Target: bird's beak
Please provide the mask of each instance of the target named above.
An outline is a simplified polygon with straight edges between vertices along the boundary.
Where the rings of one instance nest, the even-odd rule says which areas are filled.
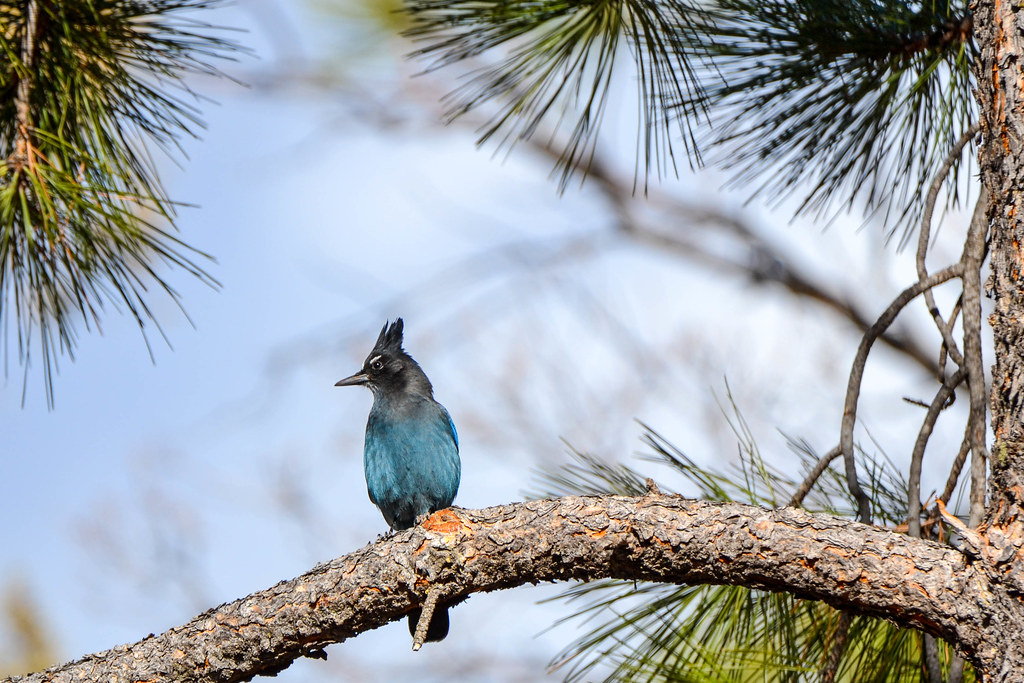
[[[368,375],[363,372],[359,372],[336,382],[335,386],[349,386],[364,385],[368,383],[369,379]]]

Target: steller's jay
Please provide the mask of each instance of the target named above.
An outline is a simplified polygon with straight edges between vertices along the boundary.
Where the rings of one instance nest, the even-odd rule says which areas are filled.
[[[384,325],[374,346],[359,372],[337,382],[335,386],[366,385],[374,395],[366,427],[364,449],[364,470],[369,498],[380,510],[391,529],[400,530],[411,528],[419,518],[449,506],[457,493],[461,472],[457,434],[453,421],[445,408],[433,399],[431,384],[417,362],[403,350],[403,320],[399,318],[393,323]],[[429,624],[426,641],[440,641],[447,635],[449,626],[447,609],[439,604]],[[409,614],[409,629],[413,636],[421,611],[417,610]]]

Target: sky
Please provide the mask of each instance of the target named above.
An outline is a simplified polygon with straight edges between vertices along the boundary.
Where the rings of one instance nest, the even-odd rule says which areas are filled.
[[[254,54],[224,68],[250,87],[201,77],[193,86],[208,96],[201,139],[185,141],[188,158],[162,164],[169,195],[188,204],[177,221],[183,240],[212,256],[216,290],[174,272],[189,319],[169,301],[154,300],[170,348],[151,329],[152,360],[133,320],[108,308],[101,333],[82,334],[75,361],[61,360],[53,411],[46,408],[40,374],[32,370],[23,406],[21,368],[11,367],[0,391],[5,456],[0,461],[0,510],[7,523],[0,552],[0,586],[19,586],[37,606],[63,660],[111,647],[184,622],[211,606],[246,595],[373,541],[387,526],[365,495],[360,452],[370,393],[332,385],[359,367],[384,320],[405,317],[406,347],[421,363],[459,427],[464,469],[457,505],[470,508],[515,501],[537,488],[536,468],[565,462],[569,446],[639,466],[641,419],[705,464],[735,462],[728,390],[766,452],[793,468],[783,433],[808,439],[823,452],[837,439],[845,379],[858,339],[844,323],[815,305],[629,240],[616,232],[614,211],[589,184],[559,194],[547,160],[520,149],[507,156],[475,146],[472,128],[438,124],[430,79],[406,80],[415,70],[396,41],[368,52],[366,27],[350,14],[324,13],[323,6],[262,0],[217,10],[211,22],[246,29],[238,37]],[[564,587],[542,586],[474,597],[452,612],[452,635],[443,643],[411,654],[404,622],[329,648],[327,662],[299,662],[278,680],[495,680],[539,680],[551,658],[579,632],[574,625],[548,629],[567,610],[562,602],[539,603]],[[825,229],[811,219],[792,220],[791,202],[773,210],[721,189],[723,177],[707,172],[659,181],[655,194],[701,201],[752,223],[809,272],[876,311],[912,279],[912,257],[886,244],[880,228],[850,216]],[[912,439],[905,422],[921,412],[900,396],[931,397],[928,377],[884,349],[869,366],[862,418],[896,463],[905,462]],[[603,150],[627,178],[633,171],[635,124],[627,79],[609,113]],[[318,89],[297,76],[327,62],[337,85]],[[905,328],[928,334],[922,305]],[[945,480],[944,465],[926,474],[925,491]],[[940,241],[933,252],[937,263],[957,252]],[[959,443],[953,417],[944,436]]]

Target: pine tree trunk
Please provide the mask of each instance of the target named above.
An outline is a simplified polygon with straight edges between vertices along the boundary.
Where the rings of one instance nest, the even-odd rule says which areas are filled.
[[[1024,215],[1020,210],[1024,196],[1024,75],[1022,71],[1024,52],[1024,12],[1007,0],[987,0],[975,6],[975,40],[982,54],[977,67],[977,92],[983,136],[979,158],[982,183],[989,200],[991,273],[987,286],[996,307],[990,319],[993,330],[995,362],[992,371],[991,410],[995,440],[991,455],[991,478],[988,522],[1020,538],[1024,495],[1024,320]]]
[[[1024,306],[1024,223],[1019,209],[1024,199],[1024,43],[1024,15],[1017,3],[1006,0],[983,0],[974,4],[974,36],[981,55],[976,67],[978,103],[983,136],[979,157],[982,186],[988,202],[990,274],[986,287],[995,304],[990,320],[994,337],[994,359],[991,394],[991,423],[995,438],[991,452],[988,511],[981,542],[990,549],[996,544],[1004,549],[997,555],[988,552],[993,587],[1019,606],[1024,595],[1024,504]],[[1024,622],[1017,616],[992,617],[1005,620],[1005,634],[974,662],[983,681],[1024,681]]]

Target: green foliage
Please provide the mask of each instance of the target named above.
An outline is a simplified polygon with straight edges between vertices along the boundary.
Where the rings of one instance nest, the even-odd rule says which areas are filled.
[[[11,342],[11,316],[26,380],[33,348],[40,350],[48,403],[52,405],[52,377],[59,354],[74,358],[78,325],[99,328],[103,308],[127,309],[143,331],[149,322],[160,328],[146,299],[153,284],[177,302],[179,296],[163,276],[167,266],[177,266],[211,284],[216,284],[196,261],[207,257],[184,244],[172,234],[175,205],[166,195],[158,180],[152,147],[170,155],[178,151],[179,140],[201,126],[197,97],[184,82],[186,74],[217,73],[208,60],[227,57],[238,46],[217,36],[215,27],[195,21],[187,13],[215,6],[218,0],[80,0],[69,2],[34,0],[0,7],[0,203],[0,343],[6,360]]]
[[[714,149],[712,163],[733,171],[733,186],[754,189],[775,203],[795,191],[807,193],[799,209],[822,212],[834,207],[852,208],[860,201],[869,211],[884,209],[890,230],[911,225],[919,219],[926,189],[953,144],[970,125],[973,117],[970,66],[975,56],[969,40],[972,25],[966,3],[936,1],[921,3],[869,0],[718,0],[702,18],[704,23],[695,39],[707,45],[713,69],[700,73],[713,122],[701,141]]]
[[[482,129],[481,142],[499,134],[505,146],[537,134],[549,135],[559,154],[558,168],[563,188],[575,172],[585,172],[591,159],[618,55],[626,47],[633,58],[640,112],[638,162],[645,170],[675,168],[671,130],[677,126],[692,163],[702,163],[701,151],[708,151],[708,161],[733,172],[733,184],[778,202],[794,192],[805,193],[799,211],[825,212],[862,205],[870,212],[885,210],[891,231],[910,226],[921,213],[923,191],[953,143],[969,126],[972,115],[970,17],[964,2],[905,3],[899,0],[712,0],[708,2],[621,0],[408,0],[413,25],[408,34],[426,44],[415,54],[432,57],[431,69],[463,62],[470,71],[467,82],[447,97],[451,118],[478,108],[488,109],[489,121]],[[576,117],[568,137],[557,135],[565,120]]]
[[[816,680],[830,652],[839,621],[839,613],[824,603],[800,599],[791,595],[730,586],[683,586],[607,580],[574,586],[556,598],[577,606],[573,614],[561,620],[594,625],[556,657],[552,668],[565,670],[566,681],[592,680],[597,669],[611,668],[606,681],[679,681],[709,683]],[[708,500],[737,501],[768,507],[784,506],[800,483],[763,461],[747,425],[739,414],[731,423],[740,443],[737,461],[725,471],[701,467],[647,426],[643,441],[651,451],[644,460],[667,467],[670,475],[682,478],[685,494]],[[846,648],[836,673],[836,681],[879,682],[922,680],[922,637],[920,632],[898,628],[883,620],[858,616],[851,623]],[[541,497],[577,494],[639,495],[646,491],[645,477],[627,465],[606,463],[593,456],[573,450],[571,463],[561,468],[538,473]],[[868,473],[866,491],[871,498],[878,523],[901,524],[906,518],[906,485],[899,471],[884,458],[878,460],[859,450],[859,469]],[[808,510],[855,518],[856,507],[841,472],[829,467],[804,501]],[[820,457],[805,443],[790,438],[790,446],[808,472]],[[939,647],[944,666],[948,667],[951,649],[943,642]]]
[[[677,58],[686,49],[684,28],[690,23],[694,11],[690,3],[677,0],[595,0],[579,2],[560,0],[411,0],[406,4],[414,22],[407,35],[427,45],[415,54],[433,58],[432,70],[461,61],[470,61],[501,44],[509,47],[498,63],[477,67],[467,82],[447,97],[449,115],[452,119],[489,102],[497,103],[496,112],[482,128],[481,143],[497,135],[504,146],[534,136],[546,121],[555,120],[552,139],[557,138],[574,108],[579,111],[562,142],[557,170],[563,189],[576,173],[588,169],[604,113],[615,64],[623,49],[628,49],[636,64],[638,102],[641,113],[639,146],[645,170],[675,168],[668,106],[673,103],[688,107],[688,114],[698,115],[701,107],[699,100],[691,106],[688,94],[700,90],[688,61]],[[695,155],[689,117],[678,118],[684,145]]]

